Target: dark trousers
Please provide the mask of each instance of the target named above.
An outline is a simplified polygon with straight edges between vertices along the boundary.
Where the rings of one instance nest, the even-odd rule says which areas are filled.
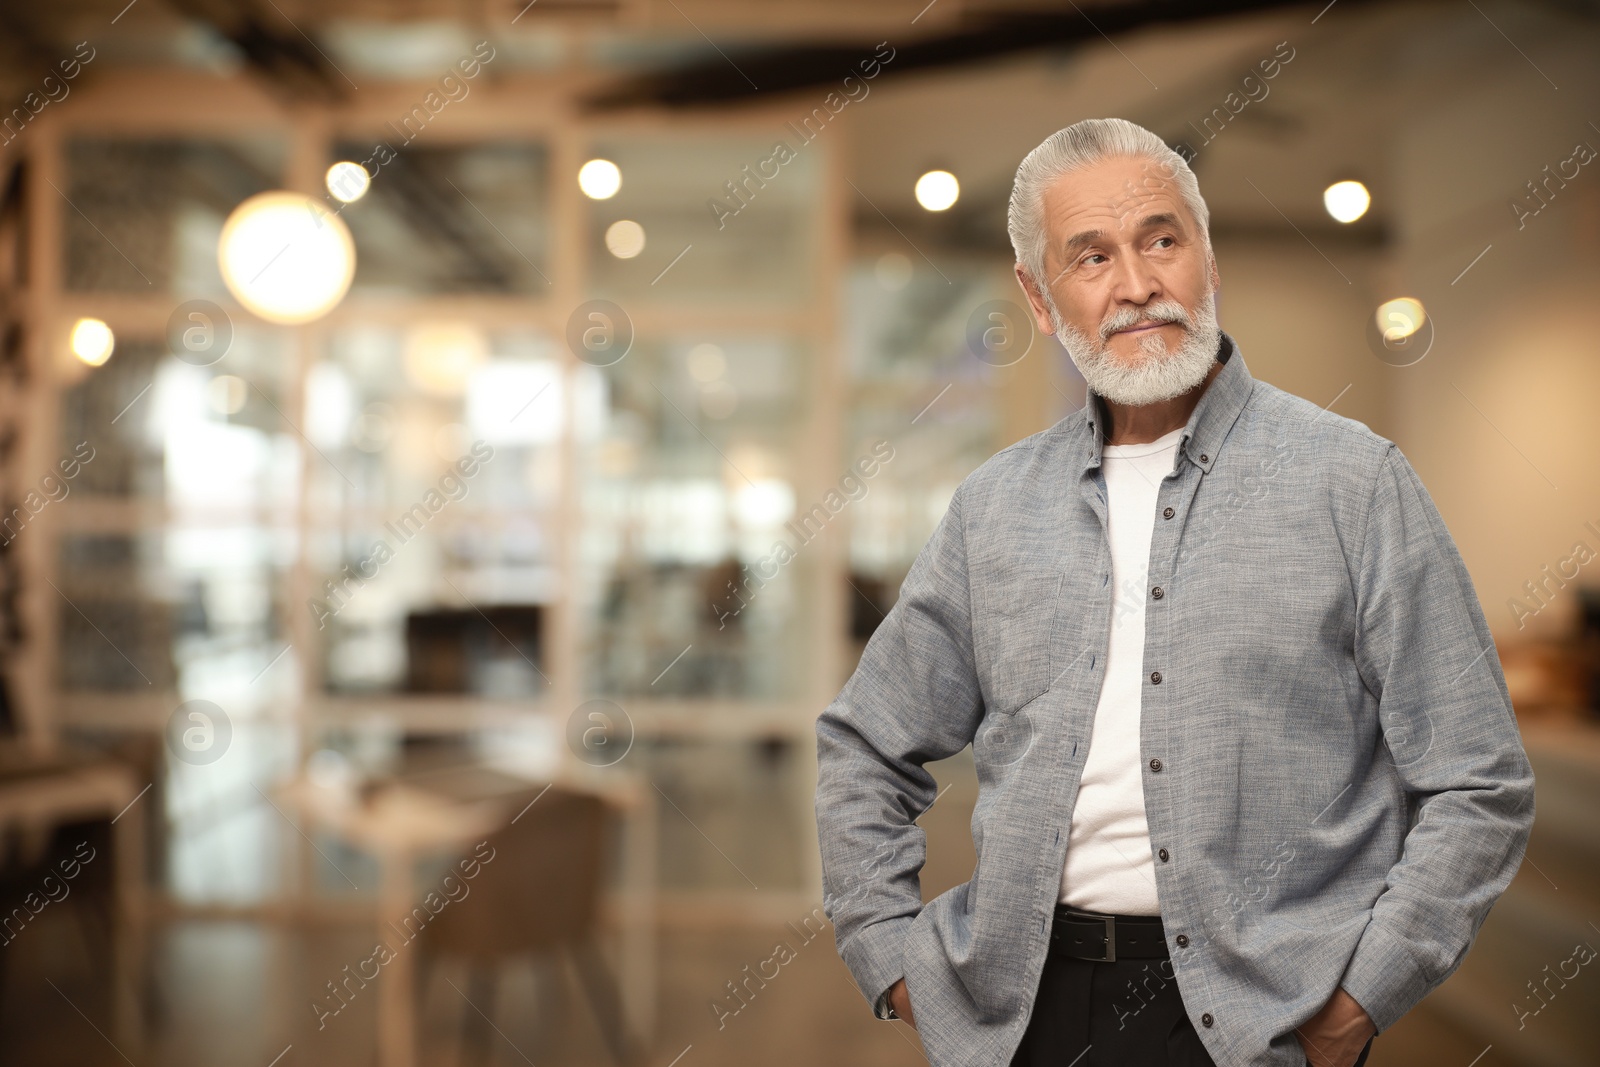
[[[1099,963],[1052,954],[1045,964],[1031,1017],[1022,1041],[1011,1062],[1012,1067],[1216,1067],[1186,1013],[1169,959],[1131,959]],[[1354,1066],[1364,1066],[1371,1048],[1370,1040]]]

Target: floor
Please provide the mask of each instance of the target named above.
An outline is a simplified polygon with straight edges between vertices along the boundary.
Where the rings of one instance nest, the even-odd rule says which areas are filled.
[[[358,931],[281,932],[246,922],[183,921],[166,928],[156,951],[159,998],[145,1049],[116,1049],[109,1039],[109,997],[90,967],[71,921],[33,925],[16,940],[0,1023],[0,1063],[37,1064],[267,1067],[281,1054],[278,1067],[371,1064],[374,1021],[372,990],[362,990],[340,1014],[321,1019],[313,1005],[327,980],[371,949]],[[770,931],[668,934],[662,942],[663,972],[660,1031],[649,1063],[685,1067],[748,1064],[911,1065],[925,1062],[910,1029],[873,1020],[825,934],[804,945],[779,925]],[[429,980],[422,1011],[422,1063],[582,1065],[610,1063],[594,1018],[569,977],[537,972],[531,965],[505,971],[495,998],[472,998],[494,1021],[462,1039],[462,1018],[478,1019],[463,997],[475,992],[462,971],[442,965]],[[712,1004],[744,967],[769,959],[778,936],[797,946],[797,954],[738,1014],[717,1013]]]
[[[370,954],[369,938],[359,925],[312,927],[191,919],[163,923],[154,932],[148,1039],[143,1048],[116,1048],[110,1042],[108,993],[92,965],[85,931],[68,907],[52,907],[0,949],[0,1063],[186,1067],[361,1067],[373,1063],[374,997],[368,988],[336,1016],[320,1019],[315,1006],[341,968]],[[1529,737],[1538,783],[1538,819],[1526,861],[1508,893],[1496,904],[1463,966],[1447,983],[1375,1043],[1369,1067],[1577,1067],[1596,1064],[1593,1020],[1600,1017],[1600,966],[1569,972],[1575,948],[1600,942],[1600,735]],[[738,1014],[719,1013],[714,1006],[745,967],[771,958],[776,940],[797,941],[776,921],[770,928],[664,931],[660,947],[660,1022],[649,1060],[652,1067],[770,1066],[912,1067],[925,1062],[912,1030],[874,1020],[834,950],[830,934],[796,946],[796,955]],[[433,971],[421,1002],[421,1063],[560,1066],[610,1063],[595,1018],[567,976],[513,967],[490,994],[447,965]],[[924,891],[937,892],[970,871],[970,790],[958,761],[938,771],[953,787],[924,819],[931,843]],[[477,1024],[463,1046],[463,1019]],[[1551,968],[1568,969],[1568,980],[1551,979]]]
[[[161,938],[153,1036],[144,1049],[115,1049],[108,1038],[108,1002],[68,922],[32,929],[9,948],[18,948],[0,1017],[0,1064],[250,1067],[369,1064],[372,1060],[373,1000],[357,998],[319,1030],[313,1002],[327,978],[368,950],[359,932],[273,933],[251,922],[183,922],[173,924]],[[826,936],[805,947],[741,1012],[718,1019],[711,1003],[744,966],[767,958],[781,929],[735,933],[680,933],[665,937],[660,1033],[649,1063],[658,1067],[711,1067],[715,1065],[910,1067],[926,1062],[909,1027],[872,1020]],[[570,982],[525,968],[507,971],[494,1001],[478,1003],[495,1022],[462,1037],[463,1015],[475,1018],[462,997],[471,988],[464,975],[441,969],[430,981],[423,1009],[422,1064],[595,1065],[610,1063],[593,1018]],[[1375,1044],[1370,1067],[1514,1067],[1528,1062],[1511,1046],[1490,1047],[1426,1002]],[[1590,1028],[1596,1000],[1592,992],[1552,1003],[1535,1022],[1550,1028]]]

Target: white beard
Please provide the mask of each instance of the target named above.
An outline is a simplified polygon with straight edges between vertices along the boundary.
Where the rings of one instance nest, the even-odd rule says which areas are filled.
[[[1178,397],[1199,385],[1211,368],[1218,351],[1221,336],[1210,291],[1192,314],[1175,301],[1165,299],[1136,310],[1124,308],[1102,322],[1100,343],[1065,322],[1048,293],[1045,299],[1057,334],[1091,390],[1109,401],[1130,406],[1143,406]],[[1184,337],[1176,349],[1169,352],[1161,336],[1151,332],[1137,339],[1142,359],[1130,365],[1108,350],[1109,333],[1147,319],[1176,322],[1184,328]]]

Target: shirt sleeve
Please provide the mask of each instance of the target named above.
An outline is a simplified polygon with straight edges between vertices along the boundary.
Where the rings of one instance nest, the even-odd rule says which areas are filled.
[[[925,859],[925,834],[915,820],[935,801],[936,783],[924,764],[956,754],[971,741],[983,708],[974,662],[965,544],[959,491],[907,574],[898,600],[867,643],[857,669],[817,721],[818,777],[816,808],[824,887],[823,908],[834,925],[839,952],[868,1002],[878,1008],[883,994],[906,972],[902,964],[904,938],[922,905],[919,874]]]
[[[1454,971],[1460,963],[1487,914],[1520,866],[1534,814],[1533,774],[1521,741],[1492,637],[1464,563],[1432,501],[1407,459],[1391,444],[1377,475],[1356,578],[1358,604],[1354,654],[1365,685],[1376,695],[1385,751],[1412,803],[1414,815],[1399,861],[1393,866],[1340,983],[1383,1032]]]

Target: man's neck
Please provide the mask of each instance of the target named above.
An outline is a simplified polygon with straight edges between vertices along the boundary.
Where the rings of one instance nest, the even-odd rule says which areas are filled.
[[[1106,444],[1115,445],[1149,443],[1186,424],[1203,394],[1223,367],[1222,362],[1214,362],[1203,380],[1189,391],[1176,397],[1148,405],[1130,406],[1113,402],[1102,397],[1105,415],[1104,427]]]

